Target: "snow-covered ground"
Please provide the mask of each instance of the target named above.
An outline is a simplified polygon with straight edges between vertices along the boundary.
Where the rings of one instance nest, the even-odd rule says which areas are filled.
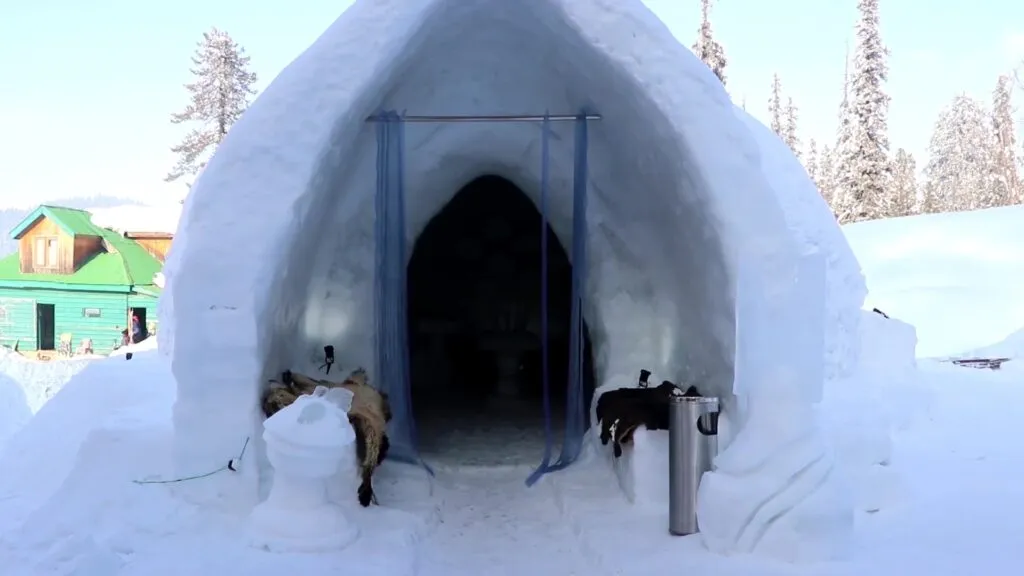
[[[1016,540],[1024,530],[1024,515],[1011,512],[1024,504],[1019,477],[1024,468],[1024,452],[1012,427],[1024,419],[1024,390],[1019,385],[1024,369],[1011,361],[1000,371],[975,370],[929,360],[886,374],[866,370],[870,378],[834,383],[820,409],[846,460],[860,485],[856,538],[849,562],[797,566],[743,557],[720,557],[705,551],[697,537],[675,538],[667,535],[665,511],[627,502],[603,458],[592,452],[567,472],[547,476],[531,489],[521,483],[529,468],[440,469],[434,478],[406,464],[385,464],[376,483],[382,508],[351,511],[364,536],[347,551],[322,555],[275,554],[247,546],[244,520],[186,504],[174,498],[174,484],[137,484],[133,480],[169,480],[170,426],[175,387],[166,359],[153,350],[140,349],[128,361],[124,355],[91,363],[12,440],[0,463],[0,556],[6,574],[170,575],[175,574],[278,574],[285,570],[324,573],[345,569],[358,573],[454,576],[465,574],[643,574],[663,571],[749,575],[962,574],[1009,573],[1024,560]],[[984,258],[989,246],[975,259],[955,249],[946,257],[931,251],[929,263],[942,269],[950,262],[970,263],[958,279],[960,301],[946,295],[948,305],[985,312],[989,303],[974,299],[1002,264]],[[903,266],[887,268],[870,250],[862,253],[865,270],[887,270],[868,276],[873,285],[918,286],[927,294],[930,268],[906,259]],[[913,329],[872,314],[864,332],[882,350],[907,346]],[[888,419],[894,444],[843,446],[843,439],[865,438],[850,430],[881,418]],[[963,317],[952,314],[947,327],[937,313],[918,337],[936,342],[965,326]],[[980,214],[935,217],[962,237],[959,246],[981,245],[958,220],[976,220]],[[921,226],[912,218],[872,224],[880,238],[903,238],[900,228]],[[1006,329],[993,327],[991,334],[971,325],[970,347],[1001,339]],[[1019,336],[1002,344],[1009,356],[1023,353]],[[1008,253],[1024,247],[1008,238],[998,248]],[[1017,209],[987,212],[994,219],[1012,218]],[[894,315],[901,313],[898,300],[878,304]],[[871,239],[858,229],[855,248]],[[972,228],[988,233],[995,225]]]

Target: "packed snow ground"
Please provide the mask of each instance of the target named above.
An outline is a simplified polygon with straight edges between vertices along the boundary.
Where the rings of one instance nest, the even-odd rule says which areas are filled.
[[[1024,420],[1023,367],[1011,361],[1000,371],[975,370],[924,359],[907,375],[871,373],[872,380],[837,382],[857,389],[828,395],[820,408],[824,420],[874,426],[864,419],[893,416],[882,407],[895,397],[904,407],[902,419],[891,421],[893,445],[877,475],[866,475],[874,490],[859,507],[852,561],[825,565],[795,566],[743,557],[722,558],[706,552],[696,537],[674,538],[667,534],[665,511],[627,502],[602,456],[592,453],[568,472],[549,476],[530,490],[521,485],[527,467],[439,471],[435,478],[406,465],[387,464],[380,472],[377,488],[385,508],[352,511],[364,534],[357,544],[343,552],[324,555],[279,555],[247,547],[243,521],[193,507],[173,498],[174,484],[137,485],[131,480],[167,478],[171,412],[176,390],[166,360],[154,351],[140,351],[130,360],[120,357],[93,362],[38,412],[0,460],[0,559],[9,575],[63,574],[163,576],[238,573],[275,575],[296,569],[316,573],[346,569],[358,573],[454,576],[474,574],[637,574],[664,571],[734,575],[972,574],[1007,573],[1024,561],[1016,536],[1024,532],[1024,515],[1011,513],[1024,503],[1019,477],[1024,468],[1024,454],[1012,426]],[[985,308],[972,299],[991,277],[978,262],[956,280],[965,288],[956,306]],[[924,285],[912,275],[929,270],[921,265],[890,269],[888,283],[905,286]],[[961,318],[953,316],[948,327],[932,321],[939,333],[928,336],[939,346],[944,334],[960,339]],[[875,224],[879,232],[898,238],[898,228],[915,222],[908,219]],[[977,328],[968,348],[1001,339],[1001,330],[991,335]],[[850,425],[830,427],[842,445],[842,434],[857,438]],[[950,232],[964,233],[957,216],[946,216]],[[1002,343],[1007,352],[1023,356],[1016,339]],[[868,271],[880,265],[866,254],[864,264]],[[972,261],[955,250],[949,261]],[[872,402],[849,402],[866,391]],[[859,446],[840,453],[856,459]],[[941,268],[944,258],[932,254],[931,261]],[[869,463],[879,454],[861,454]],[[895,301],[887,311],[897,315]]]

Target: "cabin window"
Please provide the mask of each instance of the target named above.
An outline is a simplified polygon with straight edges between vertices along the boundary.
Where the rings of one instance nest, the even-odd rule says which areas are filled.
[[[101,317],[101,309],[97,308],[83,308],[83,317],[90,318],[97,318]]]
[[[46,260],[46,247],[45,238],[40,237],[35,239],[33,252],[34,264],[40,267],[44,267]]]
[[[40,237],[35,239],[33,254],[34,263],[37,267],[46,268],[56,267],[58,263],[59,246],[58,239],[54,237]]]
[[[58,239],[54,238],[48,238],[47,241],[47,266],[56,266],[58,259]]]

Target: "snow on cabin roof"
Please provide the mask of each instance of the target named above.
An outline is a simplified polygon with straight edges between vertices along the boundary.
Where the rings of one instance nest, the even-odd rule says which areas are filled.
[[[182,208],[181,204],[175,203],[168,203],[164,205],[125,205],[91,210],[91,217],[92,223],[98,226],[115,230],[122,233],[131,232],[140,232],[170,234],[174,234],[177,228]]]

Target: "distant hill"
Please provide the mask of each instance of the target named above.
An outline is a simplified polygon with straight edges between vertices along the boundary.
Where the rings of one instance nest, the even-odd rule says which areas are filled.
[[[0,209],[0,257],[6,256],[17,251],[17,242],[10,238],[10,231],[22,221],[35,207],[30,208],[8,208]],[[137,201],[108,196],[98,196],[89,198],[73,198],[48,200],[43,203],[47,204],[87,210],[127,205],[141,205]]]

